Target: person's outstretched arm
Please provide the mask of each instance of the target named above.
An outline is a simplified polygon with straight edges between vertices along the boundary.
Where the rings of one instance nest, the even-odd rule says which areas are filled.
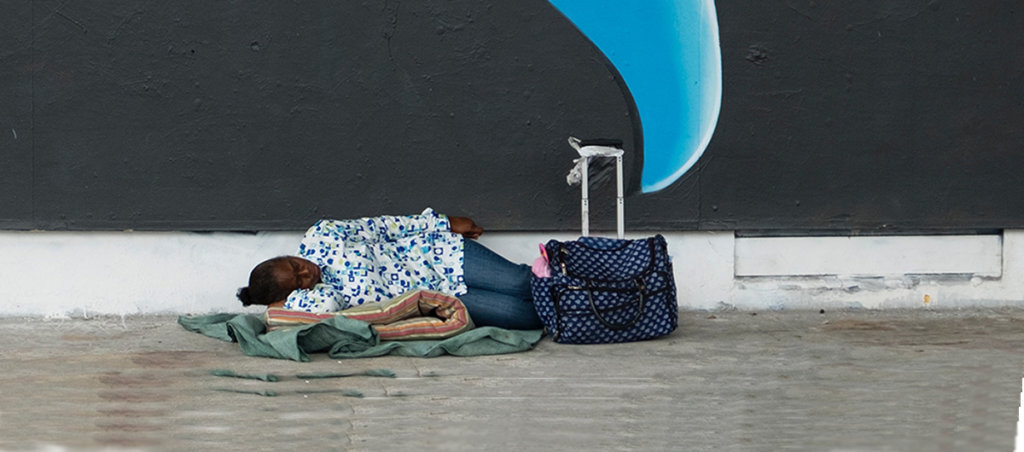
[[[372,243],[384,241],[392,241],[402,237],[435,232],[453,232],[448,217],[437,213],[428,207],[420,215],[398,216],[382,216],[345,220],[321,220],[307,231],[304,242],[311,239],[327,240],[336,243]]]

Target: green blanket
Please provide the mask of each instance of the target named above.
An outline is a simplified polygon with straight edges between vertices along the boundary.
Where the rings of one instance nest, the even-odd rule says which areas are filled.
[[[261,316],[245,314],[212,314],[199,316],[179,316],[178,323],[188,330],[225,341],[237,341],[245,355],[302,361],[310,361],[309,354],[325,352],[332,358],[356,358],[380,356],[389,354],[416,357],[434,357],[446,354],[461,356],[487,355],[519,352],[531,349],[542,337],[542,330],[507,330],[494,327],[479,327],[444,340],[422,341],[381,342],[376,333],[367,323],[338,316],[314,324],[268,332]]]

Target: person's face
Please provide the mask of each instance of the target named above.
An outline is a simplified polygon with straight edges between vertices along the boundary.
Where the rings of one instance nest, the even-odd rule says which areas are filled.
[[[288,257],[276,263],[274,271],[279,285],[284,289],[290,290],[303,289],[309,289],[321,282],[321,272],[318,266],[314,263],[308,260],[297,257]]]

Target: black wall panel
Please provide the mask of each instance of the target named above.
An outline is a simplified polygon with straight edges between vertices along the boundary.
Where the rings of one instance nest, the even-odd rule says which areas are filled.
[[[20,7],[0,16],[0,48],[0,168],[2,172],[0,179],[0,228],[33,228],[33,164],[32,101],[33,79],[45,69],[34,61],[32,47],[32,8]]]
[[[701,225],[708,227],[755,229],[897,231],[1024,227],[1024,186],[1018,173],[1024,166],[1024,56],[1024,15],[1019,2],[924,1],[872,1],[848,2],[718,2],[725,79],[723,107],[718,128],[701,168]]]
[[[440,211],[469,215],[491,230],[570,230],[578,227],[578,188],[563,183],[574,153],[564,142],[568,135],[619,137],[627,142],[627,171],[633,183],[640,169],[631,105],[602,54],[544,0],[412,2],[374,1],[70,2],[35,0],[8,5],[0,29],[0,166],[0,227],[62,229],[261,230],[305,228],[318,218],[416,212],[428,205]],[[725,90],[715,136],[698,164],[668,189],[652,194],[630,194],[627,203],[629,229],[731,229],[765,231],[942,231],[1024,227],[1024,188],[1017,173],[1024,165],[1024,14],[1015,2],[872,0],[857,2],[744,1],[717,3]],[[613,228],[614,210],[610,183],[593,190],[595,226]]]
[[[553,228],[566,221],[566,206],[575,206],[573,192],[563,181],[574,153],[564,141],[569,134],[618,136],[632,141],[632,123],[623,94],[598,52],[545,2],[460,2],[228,2],[148,4],[133,2],[25,2],[23,13],[37,12],[14,37],[35,44],[3,57],[37,62],[42,71],[16,67],[2,101],[21,100],[27,110],[15,118],[29,118],[28,107],[34,107],[35,146],[3,153],[36,161],[33,167],[14,172],[20,177],[35,173],[33,213],[10,214],[16,226],[62,229],[153,229],[246,230],[303,228],[318,218],[416,212],[428,205],[442,211],[472,215],[491,228]],[[0,195],[5,212],[21,205],[9,192]]]

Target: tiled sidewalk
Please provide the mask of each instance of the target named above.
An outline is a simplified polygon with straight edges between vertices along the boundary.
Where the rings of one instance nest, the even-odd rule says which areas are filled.
[[[1024,367],[1024,310],[946,311],[748,312],[683,312],[681,329],[667,338],[643,343],[590,346],[564,346],[546,339],[532,352],[499,356],[421,359],[390,357],[339,362],[322,355],[304,363],[245,357],[236,346],[182,330],[171,316],[53,320],[14,318],[0,319],[0,364],[0,450],[414,450],[1012,450]],[[301,376],[316,373],[357,373],[376,369],[391,370],[396,377],[362,375],[315,379]],[[213,370],[279,377],[276,382],[215,376]]]

